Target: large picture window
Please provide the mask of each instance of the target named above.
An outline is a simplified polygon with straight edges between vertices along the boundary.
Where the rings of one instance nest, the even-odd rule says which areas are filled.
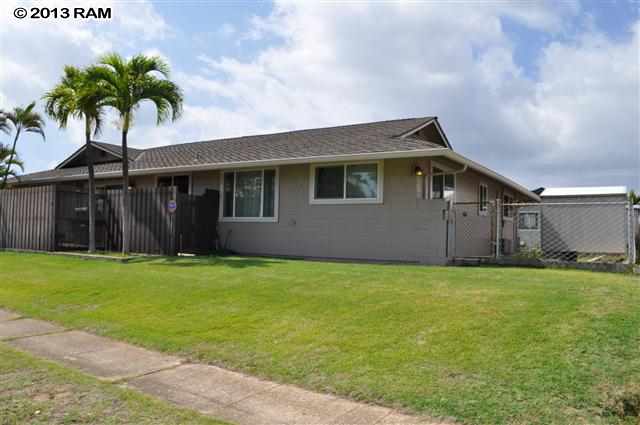
[[[335,165],[311,165],[310,191],[310,201],[317,204],[350,203],[382,203],[382,161],[370,163],[354,163]]]
[[[221,189],[223,193],[222,199],[221,220],[226,221],[276,221],[277,199],[277,169],[263,169],[261,170],[231,171],[223,173],[222,185]]]

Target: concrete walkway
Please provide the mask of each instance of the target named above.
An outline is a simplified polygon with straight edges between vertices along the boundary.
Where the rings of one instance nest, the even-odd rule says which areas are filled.
[[[182,359],[76,330],[68,330],[48,322],[21,317],[8,311],[0,310],[0,340],[16,348],[47,359],[53,360],[101,379],[135,388],[142,392],[213,417],[241,425],[276,424],[363,424],[436,424],[421,418],[406,415],[390,409],[351,401],[333,396],[304,390],[297,387],[270,382],[213,366],[188,363]]]

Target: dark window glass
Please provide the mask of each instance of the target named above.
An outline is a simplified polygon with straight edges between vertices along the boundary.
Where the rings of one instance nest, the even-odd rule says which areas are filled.
[[[357,165],[347,165],[347,198],[377,198],[377,164],[359,164]]]
[[[263,210],[263,217],[274,217],[275,193],[275,170],[264,170],[264,177]]]
[[[481,184],[479,187],[479,210],[482,211],[487,211],[488,207],[488,189],[486,185]]]
[[[236,172],[236,193],[235,216],[238,217],[259,217],[260,213],[262,185],[262,171],[248,171],[244,172]]]
[[[172,177],[170,176],[161,176],[163,177],[158,177],[157,183],[157,187],[170,187],[172,184]]]
[[[157,183],[157,187],[167,187],[176,186],[178,193],[187,194],[189,193],[189,176],[162,176],[158,178]]]
[[[340,199],[344,198],[344,166],[319,167],[315,169],[315,199]]]
[[[234,173],[224,173],[224,196],[223,201],[224,205],[223,216],[226,217],[232,217],[233,215],[234,178]]]
[[[452,174],[446,174],[444,177],[444,198],[448,200],[452,199],[455,193],[455,176]]]
[[[435,199],[440,199],[444,198],[444,176],[442,175],[434,175],[432,178],[432,198]]]
[[[189,176],[174,176],[173,179],[173,185],[177,187],[177,189],[178,193],[187,194],[189,193]]]

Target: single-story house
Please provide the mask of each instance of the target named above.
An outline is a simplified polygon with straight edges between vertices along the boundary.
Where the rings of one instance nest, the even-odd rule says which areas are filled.
[[[545,256],[574,260],[577,255],[590,254],[594,258],[600,257],[604,254],[623,255],[628,252],[628,245],[632,239],[629,232],[634,227],[629,222],[629,214],[627,200],[627,188],[623,186],[601,186],[597,187],[564,187],[540,188],[533,191],[539,194],[541,201],[540,206],[529,206],[518,208],[517,237],[521,249],[540,249]]]
[[[495,225],[488,211],[492,200],[538,202],[538,196],[514,181],[455,152],[436,117],[423,117],[176,144],[145,149],[128,149],[132,188],[143,188],[174,185],[181,192],[198,195],[209,189],[218,189],[220,198],[218,234],[225,247],[239,253],[250,254],[325,258],[405,261],[442,264],[454,256],[491,255],[494,249],[491,226]],[[88,180],[84,145],[52,170],[27,174],[12,182],[12,186],[28,186],[48,184],[71,185],[84,189]],[[120,146],[96,142],[97,155],[95,171],[98,187],[116,188],[120,185],[122,153]],[[478,232],[470,237],[468,232],[456,235],[453,208],[457,205],[472,205],[463,215],[467,227]]]

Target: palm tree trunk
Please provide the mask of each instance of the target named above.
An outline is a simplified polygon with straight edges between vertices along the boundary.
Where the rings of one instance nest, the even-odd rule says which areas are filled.
[[[10,174],[12,162],[15,155],[15,152],[17,143],[21,130],[20,128],[17,128],[13,143],[12,148],[9,159],[7,163],[7,168],[4,177],[3,176],[2,188],[6,187],[6,184],[8,177]]]
[[[94,161],[93,148],[91,141],[91,126],[89,118],[85,117],[86,154],[88,170],[88,203],[89,225],[89,240],[88,253],[95,253],[96,249],[96,210],[95,187]]]
[[[129,119],[128,115],[125,115],[123,124],[122,137],[122,169],[123,177],[122,210],[122,224],[123,228],[122,235],[122,251],[123,255],[128,255],[129,251],[129,219],[130,221],[129,212],[129,171],[127,143],[127,139],[129,123]]]

